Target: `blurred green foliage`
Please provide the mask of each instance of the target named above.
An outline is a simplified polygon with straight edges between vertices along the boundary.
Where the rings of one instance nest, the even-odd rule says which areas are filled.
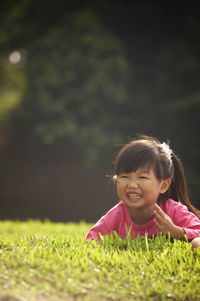
[[[25,129],[31,135],[36,134],[46,143],[54,143],[59,137],[67,137],[79,147],[88,165],[101,164],[102,153],[112,154],[126,139],[138,133],[144,133],[154,135],[161,139],[170,138],[175,149],[184,162],[193,195],[197,198],[198,190],[200,159],[200,146],[198,129],[200,105],[200,62],[199,58],[200,48],[198,41],[200,26],[198,11],[182,5],[179,15],[174,14],[170,6],[152,3],[135,4],[128,1],[126,6],[114,1],[102,1],[98,4],[91,1],[63,0],[56,4],[52,1],[46,2],[28,0],[12,1],[1,2],[0,17],[0,44],[1,48],[0,81],[0,119],[7,114],[5,107],[14,108],[13,120],[16,130],[23,132]],[[5,58],[16,49],[25,54],[22,62],[10,67]]]
[[[5,122],[7,118],[9,118],[10,114],[18,107],[23,97],[26,86],[26,78],[25,78],[23,70],[20,68],[16,68],[6,63],[0,62],[0,122]]]
[[[95,160],[97,151],[108,146],[110,143],[114,145],[120,142],[120,136],[114,127],[115,121],[115,116],[113,116],[114,107],[124,105],[127,101],[127,84],[129,77],[129,65],[124,53],[123,47],[119,40],[110,33],[105,30],[96,17],[94,13],[88,10],[82,10],[68,16],[65,22],[49,30],[46,35],[35,41],[28,52],[29,62],[27,62],[27,70],[28,78],[32,79],[29,83],[19,114],[23,121],[33,126],[35,133],[39,135],[47,143],[53,143],[56,138],[66,136],[71,137],[85,152],[87,158],[91,161]]]

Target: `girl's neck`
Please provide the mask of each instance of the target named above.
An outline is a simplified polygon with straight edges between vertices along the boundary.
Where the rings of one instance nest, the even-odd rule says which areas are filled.
[[[147,223],[154,217],[153,208],[152,206],[152,210],[149,210],[149,207],[147,210],[143,209],[134,209],[128,208],[129,214],[132,220],[135,224],[142,225]]]

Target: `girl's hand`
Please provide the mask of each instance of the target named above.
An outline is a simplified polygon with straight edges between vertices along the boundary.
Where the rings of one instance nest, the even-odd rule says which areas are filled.
[[[184,229],[180,227],[175,225],[169,216],[156,204],[155,203],[154,211],[155,217],[154,222],[156,227],[158,231],[164,234],[166,234],[170,233],[171,237],[174,238],[183,238],[185,234]]]

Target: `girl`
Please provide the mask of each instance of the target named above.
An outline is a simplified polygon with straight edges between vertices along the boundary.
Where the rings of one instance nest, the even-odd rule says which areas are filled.
[[[162,143],[153,137],[145,136],[140,136],[123,147],[119,152],[116,158],[115,167],[115,174],[113,178],[117,186],[117,191],[120,202],[116,205],[91,228],[86,237],[88,239],[96,239],[100,240],[101,235],[111,234],[115,230],[119,235],[126,237],[126,227],[131,230],[131,237],[144,236],[146,232],[149,237],[155,236],[160,232],[167,235],[169,233],[172,238],[183,239],[186,235],[193,248],[200,246],[200,212],[190,203],[188,195],[186,182],[182,165],[180,160],[170,148],[168,144]]]

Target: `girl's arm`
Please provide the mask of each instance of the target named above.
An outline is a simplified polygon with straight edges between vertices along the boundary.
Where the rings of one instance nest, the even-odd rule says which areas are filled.
[[[86,236],[86,239],[91,239],[93,240],[97,238],[99,242],[101,240],[100,236],[103,235],[107,235],[111,233],[111,228],[109,224],[108,224],[106,219],[104,218],[106,217],[102,217],[88,232]]]
[[[123,211],[122,207],[119,202],[116,206],[115,206],[102,217],[100,219],[89,231],[86,237],[86,239],[95,239],[97,238],[100,242],[102,234],[103,235],[110,235],[113,231],[117,231],[118,226],[123,216]]]
[[[188,211],[187,207],[183,205],[172,200],[168,200],[166,203],[165,211],[168,213],[166,214],[156,203],[154,211],[155,215],[155,224],[159,232],[165,233],[166,235],[169,231],[171,235],[171,237],[180,239],[184,238],[185,234],[189,240],[191,240],[200,235],[200,221],[197,217],[197,216],[192,213]]]

